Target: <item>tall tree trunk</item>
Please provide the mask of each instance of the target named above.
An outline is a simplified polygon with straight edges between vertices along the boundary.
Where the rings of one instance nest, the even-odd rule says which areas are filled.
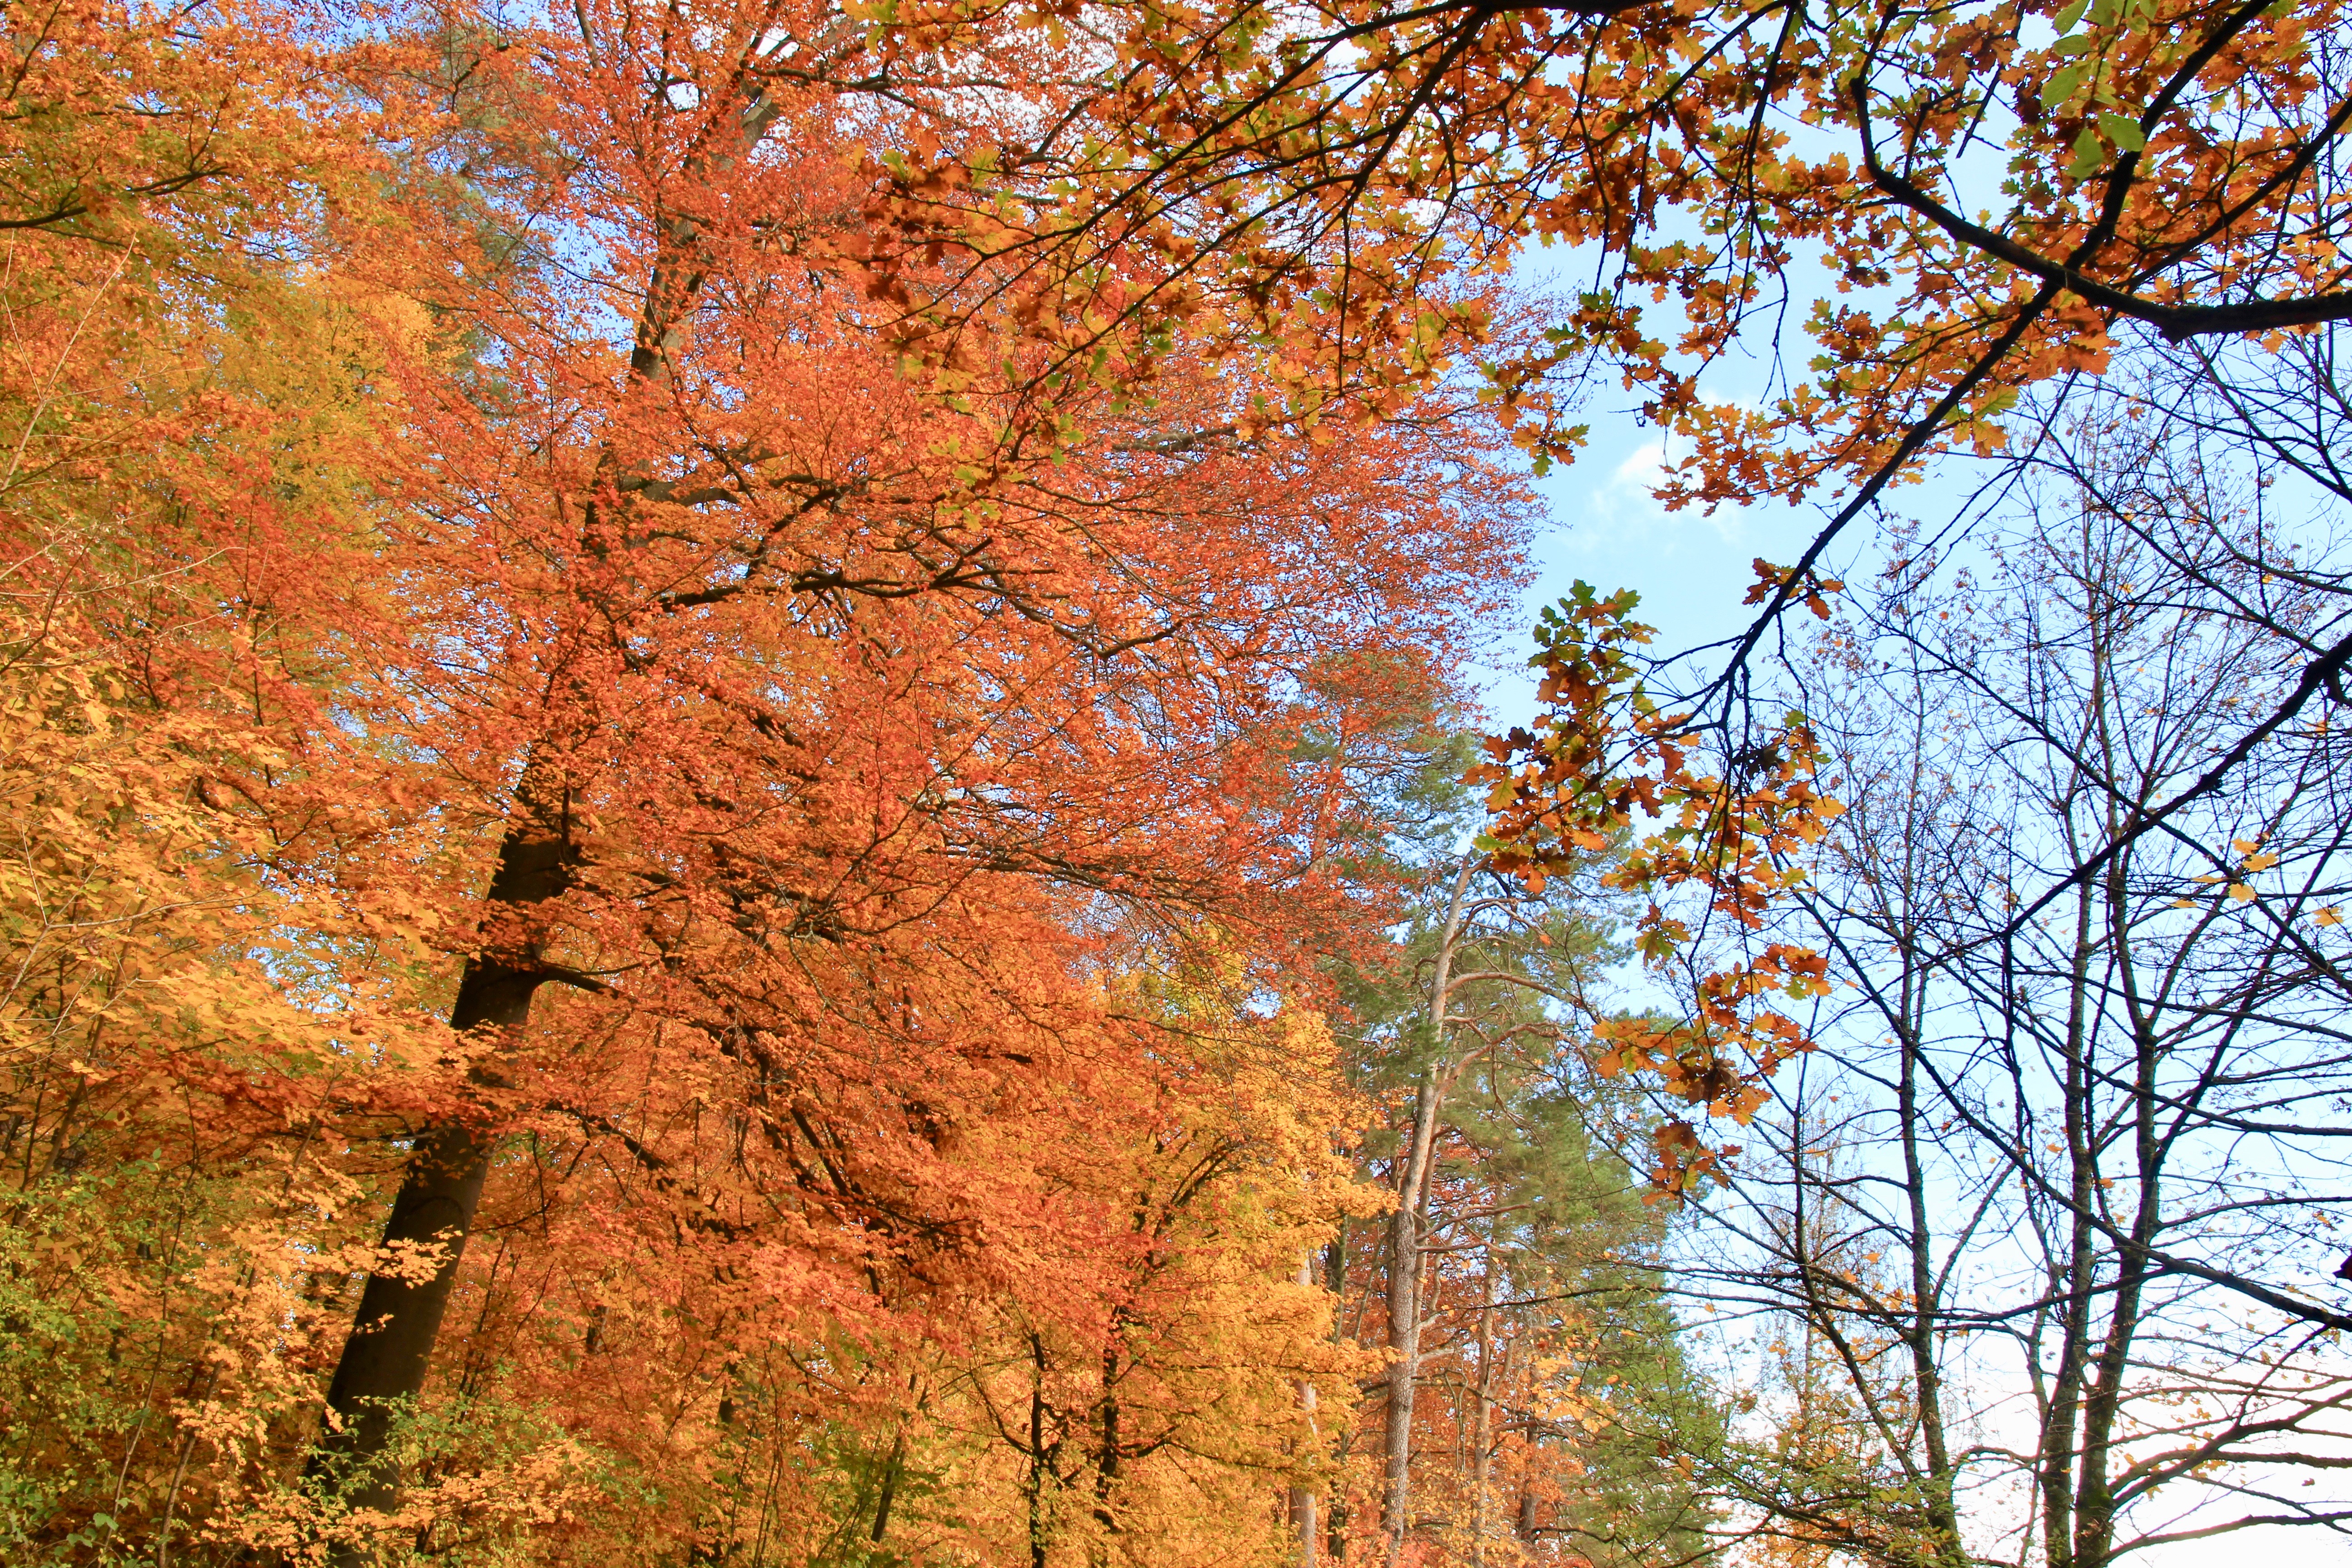
[[[2110,1470],[2114,1443],[2150,1269],[2149,1251],[2163,1218],[2161,1174],[2167,1141],[2159,1133],[2159,1109],[2165,1099],[2158,1079],[2164,1049],[2137,979],[2134,963],[2129,854],[2117,852],[2109,861],[2103,881],[2103,913],[2113,973],[2121,978],[2121,1001],[2132,1029],[2134,1065],[2131,1089],[2133,1168],[2137,1198],[2128,1243],[2117,1250],[2106,1333],[2098,1356],[2095,1384],[2085,1391],[2073,1561],[2076,1568],[2106,1568],[2114,1557],[2117,1500]],[[2094,682],[2093,695],[2104,772],[2110,778],[2120,776],[2121,757],[2104,678]],[[2106,844],[2127,843],[2126,805],[2110,795],[2105,804]],[[2145,795],[2128,808],[2134,818],[2151,807]],[[2107,649],[2102,645],[2099,674],[2105,676]]]
[[[1024,1490],[1030,1568],[1048,1568],[1051,1522],[1047,1515],[1046,1494],[1049,1478],[1057,1485],[1061,1478],[1053,1456],[1059,1444],[1049,1447],[1045,1437],[1047,1409],[1043,1392],[1047,1362],[1041,1335],[1034,1331],[1030,1335],[1033,1368],[1033,1385],[1029,1415],[1028,1469]]]
[[[2096,1363],[2096,1383],[2085,1391],[2073,1562],[2076,1568],[2106,1568],[2115,1552],[2116,1500],[2111,1473],[2115,1438],[2150,1268],[2148,1254],[2161,1220],[2163,1150],[2158,1129],[2160,1047],[2150,1020],[2136,1016],[2132,1095],[2137,1204],[2128,1244],[2119,1248],[2105,1338]],[[2123,860],[2117,857],[2109,902],[2110,921],[2120,926],[2113,912],[2122,908]],[[2124,932],[2115,933],[2119,967],[2128,973],[2129,960]]]
[[[1346,1290],[1348,1271],[1347,1223],[1343,1215],[1324,1257],[1325,1283],[1333,1299],[1332,1338],[1334,1344],[1346,1342]],[[1334,1568],[1342,1568],[1347,1561],[1347,1534],[1350,1520],[1346,1493],[1340,1490],[1331,1497],[1324,1510],[1324,1552]],[[1343,1422],[1336,1439],[1337,1458],[1343,1462],[1350,1456],[1355,1424]]]
[[[1289,1510],[1298,1545],[1299,1568],[1317,1568],[1318,1551],[1318,1494],[1312,1487],[1296,1486],[1290,1489]],[[1316,1385],[1309,1380],[1301,1380],[1297,1389],[1302,1410],[1306,1413],[1310,1434],[1314,1429],[1318,1398]],[[1315,1281],[1312,1252],[1302,1256],[1297,1278],[1301,1289],[1313,1288]]]
[[[2087,1363],[2095,1270],[2093,1220],[2097,1162],[2090,1122],[2087,998],[2092,952],[2092,893],[2086,889],[2078,894],[2064,1040],[2065,1059],[2063,1112],[2071,1180],[2064,1260],[2053,1283],[2062,1289],[2058,1365],[2048,1397],[2038,1465],[2045,1553],[2050,1568],[2073,1568],[2077,1497],[2073,1478],[2076,1451],[2076,1426]]]
[[[1416,1091],[1413,1118],[1399,1187],[1399,1201],[1390,1229],[1389,1344],[1391,1352],[1384,1436],[1384,1481],[1382,1516],[1389,1568],[1397,1568],[1410,1526],[1410,1473],[1412,1419],[1420,1360],[1422,1232],[1438,1121],[1450,1076],[1446,1052],[1453,964],[1465,893],[1481,858],[1474,854],[1464,857],[1454,880],[1440,940],[1431,990],[1430,1022],[1434,1047]]]
[[[1100,1438],[1095,1483],[1096,1499],[1094,1515],[1103,1535],[1093,1545],[1091,1558],[1097,1562],[1107,1561],[1106,1539],[1119,1531],[1114,1501],[1122,1465],[1121,1410],[1116,1391],[1120,1374],[1118,1332],[1124,1320],[1115,1316],[1111,1335],[1104,1346],[1101,1360]]]
[[[1955,1477],[1945,1426],[1937,1336],[1941,1320],[1938,1284],[1932,1257],[1933,1237],[1927,1215],[1927,1180],[1918,1138],[1918,1033],[1908,994],[1903,1004],[1897,1100],[1907,1207],[1912,1318],[1906,1331],[1921,1433],[1927,1455],[1926,1507],[1935,1561],[1950,1568],[1964,1568],[1969,1558],[1959,1532]]]
[[[1319,1544],[1318,1498],[1313,1488],[1294,1487],[1290,1494],[1290,1515],[1297,1537],[1300,1568],[1317,1568]],[[1313,1384],[1306,1384],[1301,1385],[1310,1402],[1306,1408],[1312,1409]]]
[[[1471,1568],[1484,1568],[1491,1468],[1492,1375],[1495,1349],[1492,1331],[1493,1278],[1491,1243],[1481,1278],[1481,1302],[1476,1329],[1477,1359],[1471,1436],[1472,1501],[1471,1522]]]
[[[418,1138],[382,1239],[388,1253],[430,1249],[438,1258],[434,1274],[421,1281],[384,1273],[371,1274],[328,1391],[329,1424],[308,1460],[307,1474],[337,1483],[351,1507],[388,1510],[397,1500],[399,1478],[389,1443],[400,1410],[420,1393],[487,1175],[497,1136],[462,1121],[427,1129]],[[578,860],[562,786],[527,773],[520,795],[523,816],[507,833],[488,896],[491,904],[520,911],[560,895]],[[455,1031],[499,1030],[511,1042],[526,1026],[533,996],[545,976],[527,952],[468,960],[449,1019]],[[358,1561],[353,1548],[337,1552],[338,1563]]]
[[[1390,1272],[1388,1300],[1388,1341],[1391,1352],[1384,1430],[1382,1522],[1387,1540],[1387,1562],[1395,1568],[1409,1525],[1411,1444],[1420,1355],[1420,1279],[1422,1257],[1417,1198],[1440,1104],[1433,1065],[1417,1089],[1412,1135],[1397,1206],[1390,1223]]]
[[[875,1516],[869,1532],[869,1541],[878,1545],[886,1537],[896,1492],[903,1473],[908,1429],[907,1416],[902,1415],[896,1427],[892,1446],[885,1463],[878,1489]]]
[[[423,1281],[372,1274],[329,1387],[327,1425],[306,1463],[306,1475],[336,1480],[352,1508],[388,1509],[397,1500],[400,1476],[389,1445],[396,1412],[420,1394],[498,1140],[477,1126],[453,1121],[420,1132],[382,1238],[388,1252],[429,1247],[438,1258],[435,1274]],[[500,846],[499,866],[487,897],[495,912],[519,913],[562,893],[580,860],[571,822],[571,784],[554,779],[543,754],[528,761],[517,798],[520,810]],[[694,255],[700,235],[693,218],[656,213],[657,254],[635,325],[626,379],[631,391],[667,381],[680,327],[706,279]],[[528,1024],[532,998],[549,975],[526,940],[522,951],[488,949],[467,962],[450,1019],[456,1030],[500,1029],[512,1047]],[[740,103],[719,108],[733,119],[684,173],[708,179],[739,162],[762,140],[782,109],[752,66],[787,46],[763,31],[746,42]],[[331,1553],[335,1568],[348,1568],[362,1560],[358,1548],[345,1544]],[[845,28],[805,47],[812,57],[838,47]],[[607,447],[597,471],[608,475],[615,455]]]

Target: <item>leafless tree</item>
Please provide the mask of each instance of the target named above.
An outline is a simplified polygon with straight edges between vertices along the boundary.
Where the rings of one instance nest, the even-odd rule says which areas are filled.
[[[2352,1238],[2336,1230],[2352,1198],[2352,1007],[2347,740],[2335,701],[2292,702],[2352,604],[2307,516],[2284,516],[2280,484],[2242,458],[2249,427],[2186,354],[2172,383],[2109,395],[2014,458],[2001,493],[2005,520],[1939,546],[1904,534],[1874,589],[1856,595],[1798,673],[1850,812],[1790,917],[1799,937],[1829,952],[1842,988],[1813,1022],[1822,1050],[1787,1076],[1696,1232],[1686,1285],[1762,1331],[1750,1351],[1773,1386],[1709,1476],[1789,1557],[1954,1568],[1987,1562],[2104,1568],[2163,1545],[2272,1525],[2352,1534],[2352,1363],[2339,1338],[2352,1324]],[[2322,435],[2278,438],[2275,466],[2303,453],[2306,500],[2342,495]]]

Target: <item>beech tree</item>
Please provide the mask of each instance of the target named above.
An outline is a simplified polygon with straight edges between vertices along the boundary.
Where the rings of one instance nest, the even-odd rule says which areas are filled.
[[[1097,1344],[1121,1281],[1120,1183],[1082,1173],[1098,1141],[1130,1148],[1217,1083],[1179,1069],[1182,1037],[1118,1005],[1110,975],[1184,959],[1216,918],[1244,989],[1296,990],[1298,940],[1369,940],[1382,893],[1330,859],[1355,832],[1359,738],[1433,688],[1510,578],[1524,512],[1472,405],[1440,393],[1383,433],[1344,446],[1191,435],[1251,395],[1248,376],[1173,347],[1150,399],[1087,380],[1047,399],[988,361],[913,375],[853,253],[867,219],[846,153],[951,121],[824,14],[714,7],[676,26],[623,5],[519,27],[490,15],[387,13],[367,36],[285,7],[165,16],[69,9],[17,34],[15,270],[17,496],[10,504],[10,813],[11,1290],[37,1332],[8,1393],[16,1527],[33,1551],[377,1555],[404,1550],[606,1557],[613,1541],[721,1542],[754,1363],[790,1365],[766,1430],[887,1431],[901,1407],[839,1372],[991,1329],[1024,1301],[1069,1352]]]
[[[354,813],[345,788],[398,795],[397,769],[361,784],[338,768],[337,693],[373,653],[368,629],[319,613],[380,581],[362,482],[373,451],[374,322],[281,255],[309,201],[341,193],[355,144],[300,39],[230,6],[217,19],[234,58],[196,48],[170,21],[65,5],[7,24],[5,345],[0,373],[9,457],[0,486],[0,678],[5,679],[0,995],[0,1147],[7,1165],[5,1535],[12,1557],[93,1561],[188,1552],[251,1454],[312,1400],[311,1338],[339,1314],[308,1287],[312,1268],[352,1268],[367,1250],[334,1215],[364,1196],[335,1149],[337,1110],[384,1092],[417,1043],[404,1026],[415,931],[311,875],[322,839],[355,887],[383,863],[432,853],[393,812]]]
[[[1062,1151],[1046,1199],[1060,1223],[1085,1226],[1097,1277],[1083,1303],[1055,1297],[1075,1283],[1067,1274],[1012,1266],[946,1331],[832,1341],[819,1356],[787,1356],[731,1342],[738,1376],[699,1551],[708,1557],[752,1563],[903,1561],[954,1552],[1007,1563],[1220,1561],[1278,1556],[1285,1523],[1265,1500],[1283,1478],[1328,1482],[1330,1425],[1348,1418],[1347,1388],[1365,1357],[1332,1341],[1328,1298],[1295,1281],[1295,1258],[1319,1244],[1337,1214],[1372,1207],[1329,1137],[1349,1114],[1328,1031],[1304,1009],[1259,1017],[1232,988],[1237,973],[1214,960],[1184,973],[1128,975],[1118,985],[1120,1010],[1167,1036],[1138,1093],[1152,1106],[1120,1133]],[[1318,1419],[1296,1394],[1302,1377],[1329,1391]]]

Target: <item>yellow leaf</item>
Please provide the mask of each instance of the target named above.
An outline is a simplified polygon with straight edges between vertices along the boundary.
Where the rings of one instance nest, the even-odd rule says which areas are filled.
[[[2251,900],[2254,896],[2254,890],[2248,885],[2242,883],[2233,883],[2228,889],[2228,896],[2234,900],[2242,901]]]
[[[2316,911],[2314,918],[2315,922],[2322,926],[2334,926],[2343,923],[2343,917],[2336,906],[2326,906]]]

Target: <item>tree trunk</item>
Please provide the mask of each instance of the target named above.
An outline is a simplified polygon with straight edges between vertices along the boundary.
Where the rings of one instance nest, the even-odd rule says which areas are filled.
[[[1116,1391],[1119,1376],[1118,1321],[1115,1319],[1112,1338],[1106,1342],[1101,1357],[1101,1398],[1099,1411],[1101,1439],[1097,1466],[1095,1517],[1105,1538],[1118,1531],[1114,1504],[1123,1456],[1120,1425],[1121,1412]],[[1094,1553],[1098,1562],[1104,1555],[1103,1542],[1097,1542]]]
[[[2091,892],[2086,889],[2078,896],[2064,1040],[2063,1115],[2071,1182],[2064,1267],[2051,1280],[2061,1307],[2058,1363],[2046,1402],[2038,1458],[2045,1558],[2051,1568],[2073,1568],[2076,1496],[2073,1479],[2078,1412],[2088,1356],[2089,1322],[2094,1293],[2093,1219],[2097,1161],[2092,1147],[2087,1058],[2088,972],[2092,955]]]
[[[1476,1378],[1471,1438],[1471,1465],[1473,1483],[1471,1522],[1471,1568],[1484,1568],[1491,1468],[1492,1379],[1495,1351],[1492,1333],[1493,1279],[1491,1249],[1481,1277],[1481,1303],[1476,1330]]]
[[[1049,1522],[1045,1510],[1049,1451],[1045,1440],[1046,1407],[1044,1396],[1045,1358],[1041,1337],[1033,1331],[1031,1340],[1034,1378],[1029,1414],[1028,1470],[1024,1490],[1030,1568],[1048,1568]],[[1060,1479],[1057,1469],[1054,1479]]]
[[[1960,1534],[1955,1476],[1945,1429],[1937,1334],[1942,1316],[1927,1211],[1927,1178],[1919,1144],[1917,1030],[1907,996],[1900,1033],[1900,1066],[1897,1089],[1898,1125],[1906,1191],[1912,1316],[1906,1333],[1911,1358],[1918,1424],[1927,1452],[1926,1508],[1935,1561],[1950,1568],[1965,1568],[1968,1557]]]
[[[1383,1523],[1389,1568],[1397,1568],[1409,1528],[1412,1426],[1420,1359],[1422,1246],[1421,1231],[1431,1173],[1438,1119],[1449,1077],[1445,1054],[1454,948],[1460,931],[1462,903],[1471,878],[1482,859],[1475,855],[1465,856],[1454,879],[1432,982],[1430,1020],[1435,1048],[1416,1091],[1413,1119],[1390,1237],[1389,1343],[1391,1352],[1384,1437]]]
[[[372,1274],[329,1388],[327,1426],[306,1462],[305,1476],[334,1481],[352,1508],[388,1509],[396,1501],[400,1479],[389,1447],[396,1414],[420,1393],[498,1140],[479,1128],[455,1121],[421,1131],[383,1236],[385,1247],[435,1248],[439,1265],[422,1283]],[[495,912],[517,914],[562,893],[580,860],[572,832],[570,784],[553,782],[543,756],[528,760],[517,798],[521,812],[507,831],[488,899]],[[700,235],[693,219],[672,216],[655,220],[660,247],[635,326],[626,380],[633,388],[667,381],[677,327],[703,284],[704,273],[688,260]],[[502,1030],[510,1050],[526,1026],[536,989],[550,977],[528,937],[518,948],[489,947],[467,962],[450,1019],[455,1030]],[[753,72],[745,75],[745,102],[698,166],[711,174],[730,166],[761,142],[782,109]],[[330,1554],[335,1568],[349,1568],[362,1560],[357,1547],[341,1546]],[[764,37],[750,45],[753,56],[779,47]],[[810,45],[813,53],[835,47],[830,37]],[[614,460],[608,447],[599,471]]]
[[[1417,1090],[1412,1134],[1397,1207],[1391,1222],[1388,1338],[1391,1352],[1384,1432],[1384,1479],[1382,1521],[1387,1539],[1387,1560],[1391,1568],[1398,1563],[1409,1524],[1411,1443],[1419,1365],[1421,1244],[1417,1199],[1439,1103],[1433,1067]]]
[[[1298,1485],[1290,1489],[1289,1510],[1298,1545],[1300,1568],[1317,1568],[1318,1551],[1318,1495],[1312,1488]],[[1310,1434],[1314,1430],[1318,1396],[1314,1383],[1302,1379],[1297,1387],[1302,1410],[1307,1414]],[[1297,1278],[1301,1289],[1311,1289],[1315,1282],[1312,1253],[1302,1256]]]
[[[902,1415],[894,1434],[892,1446],[885,1464],[879,1487],[874,1520],[869,1531],[868,1541],[877,1545],[885,1540],[897,1489],[904,1468],[907,1433],[907,1419]]]
[[[427,1128],[418,1138],[382,1238],[388,1253],[429,1249],[438,1255],[434,1275],[420,1281],[381,1273],[370,1276],[328,1392],[329,1424],[307,1462],[306,1475],[334,1483],[352,1509],[390,1510],[397,1499],[399,1477],[390,1443],[398,1415],[421,1392],[497,1142],[496,1135],[461,1121]],[[525,816],[507,832],[488,897],[493,905],[519,911],[554,898],[565,889],[576,859],[564,794],[534,783],[528,771],[521,795]],[[511,1043],[526,1026],[533,995],[545,976],[529,950],[520,955],[474,957],[466,965],[449,1021],[457,1032],[497,1029]],[[332,1555],[338,1566],[361,1561],[355,1548],[343,1547]],[[553,795],[552,809],[533,802]],[[488,1082],[491,1073],[478,1068],[476,1078]]]
[[[1346,1219],[1342,1215],[1324,1258],[1326,1286],[1333,1297],[1332,1338],[1334,1343],[1346,1342],[1346,1294],[1348,1262]],[[1347,1534],[1350,1518],[1345,1490],[1334,1493],[1324,1509],[1324,1554],[1335,1568],[1342,1568],[1347,1562]],[[1350,1454],[1355,1424],[1343,1422],[1336,1439],[1337,1458],[1343,1463]]]
[[[1290,1495],[1290,1512],[1297,1541],[1300,1568],[1317,1568],[1318,1558],[1318,1500],[1316,1492],[1307,1487],[1292,1488]],[[1311,1394],[1312,1384],[1304,1385]]]

